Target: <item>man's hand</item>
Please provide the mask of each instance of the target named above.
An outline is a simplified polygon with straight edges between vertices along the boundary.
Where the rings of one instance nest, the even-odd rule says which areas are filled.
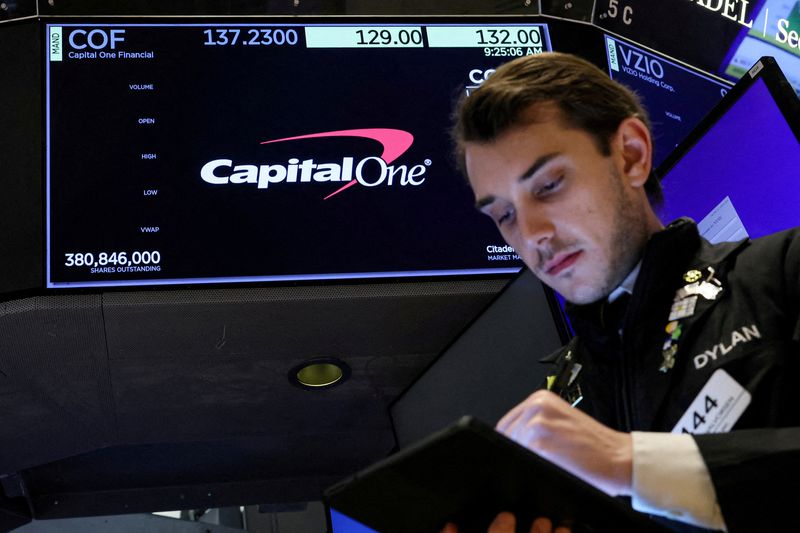
[[[505,512],[499,514],[490,525],[487,533],[515,533],[516,529],[516,519],[514,515],[510,513]],[[548,518],[540,517],[533,521],[530,529],[530,533],[571,533],[570,529],[566,527],[558,527],[554,530],[551,522]],[[440,533],[458,533],[458,528],[453,524],[448,523]]]
[[[504,416],[497,425],[496,430],[605,492],[611,495],[627,495],[631,494],[632,472],[632,440],[630,434],[610,429],[579,410],[573,408],[561,398],[549,391],[538,390]]]

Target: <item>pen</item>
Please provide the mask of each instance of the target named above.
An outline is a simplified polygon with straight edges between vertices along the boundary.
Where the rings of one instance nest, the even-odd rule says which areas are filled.
[[[549,376],[547,382],[547,389],[564,399],[574,407],[583,399],[579,384],[576,384],[573,391],[572,385],[581,369],[581,365],[574,360],[572,345],[567,351],[563,359],[562,364],[554,376]],[[569,344],[573,344],[574,340]]]

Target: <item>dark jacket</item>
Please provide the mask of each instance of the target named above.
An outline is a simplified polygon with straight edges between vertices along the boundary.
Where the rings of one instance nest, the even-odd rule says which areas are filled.
[[[640,271],[626,310],[618,320],[607,303],[567,307],[577,337],[572,344],[581,368],[572,388],[579,387],[584,398],[578,406],[608,426],[625,431],[672,431],[716,369],[723,369],[751,394],[753,399],[730,432],[694,436],[710,472],[728,531],[763,531],[772,526],[784,530],[800,530],[800,515],[794,507],[800,503],[800,452],[800,304],[800,240],[796,229],[749,241],[711,245],[699,236],[695,224],[684,218],[653,236],[646,246]],[[693,315],[674,321],[668,319],[678,292],[700,273],[722,289],[714,298],[697,297]],[[677,345],[673,367],[663,372],[666,346]],[[714,398],[699,412],[694,425],[715,413]],[[670,322],[677,322],[682,330],[675,342],[665,329]],[[555,358],[563,364],[563,351]]]

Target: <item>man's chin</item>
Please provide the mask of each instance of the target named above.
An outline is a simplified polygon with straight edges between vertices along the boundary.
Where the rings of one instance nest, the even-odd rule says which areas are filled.
[[[594,303],[601,300],[607,296],[607,291],[596,287],[579,285],[579,286],[564,287],[562,291],[556,287],[552,287],[564,297],[569,302],[576,305],[585,305]]]
[[[605,298],[610,291],[584,280],[579,278],[580,273],[573,270],[561,276],[555,277],[544,275],[538,268],[532,271],[542,282],[561,295],[564,299],[573,304],[580,305],[591,304]]]

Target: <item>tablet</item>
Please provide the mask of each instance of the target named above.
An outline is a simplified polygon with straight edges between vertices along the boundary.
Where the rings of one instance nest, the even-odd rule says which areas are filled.
[[[625,530],[662,532],[667,530],[644,515],[634,511],[623,501],[609,496],[550,462],[498,433],[491,427],[471,417],[464,417],[456,423],[359,472],[325,491],[326,502],[333,511],[347,516],[381,533],[415,533],[438,532],[448,521],[458,524],[460,533],[485,533],[489,524],[500,511],[511,511],[518,517],[519,531],[529,531],[531,521],[538,516],[547,516],[557,524],[571,525],[574,533],[581,531],[599,532]]]

